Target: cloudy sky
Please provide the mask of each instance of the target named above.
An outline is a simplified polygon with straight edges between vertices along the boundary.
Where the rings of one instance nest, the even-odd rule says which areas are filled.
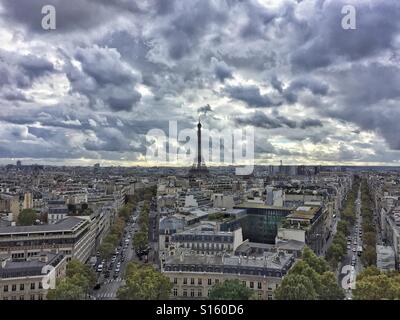
[[[0,163],[10,163],[20,158],[24,163],[75,164],[146,164],[146,133],[153,128],[168,131],[168,121],[176,120],[179,128],[194,128],[200,115],[205,128],[213,130],[255,128],[255,158],[257,163],[278,164],[281,159],[288,164],[376,164],[400,165],[400,0],[140,0],[0,0]],[[356,30],[344,30],[341,26],[342,6],[351,3],[356,7]],[[49,3],[56,8],[56,30],[42,30],[42,7]]]

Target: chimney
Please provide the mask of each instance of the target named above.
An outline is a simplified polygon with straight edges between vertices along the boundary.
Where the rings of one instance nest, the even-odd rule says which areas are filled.
[[[48,256],[47,254],[43,252],[43,253],[40,254],[39,261],[44,263],[48,263]]]

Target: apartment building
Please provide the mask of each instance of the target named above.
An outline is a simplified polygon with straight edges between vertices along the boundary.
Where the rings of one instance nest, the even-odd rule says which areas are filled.
[[[56,284],[57,279],[65,277],[67,261],[65,255],[48,252],[43,252],[37,257],[28,259],[23,261],[15,261],[10,258],[1,259],[0,272],[0,300],[45,300],[49,289],[54,289]]]
[[[213,286],[228,279],[238,279],[247,287],[254,290],[256,299],[273,300],[273,293],[294,262],[294,256],[283,252],[271,253],[266,252],[262,257],[249,257],[218,255],[202,255],[187,253],[171,256],[167,258],[162,272],[168,277],[173,285],[171,296],[175,299],[203,299],[207,298]]]

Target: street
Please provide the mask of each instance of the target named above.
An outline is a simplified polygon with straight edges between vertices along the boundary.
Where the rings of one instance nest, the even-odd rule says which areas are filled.
[[[111,261],[104,260],[101,262],[105,266],[102,272],[97,272],[98,276],[97,283],[101,285],[97,290],[93,290],[92,296],[97,300],[111,300],[116,299],[118,289],[125,284],[125,280],[123,278],[127,264],[131,261],[139,261],[135,253],[132,242],[133,235],[137,230],[135,219],[138,215],[141,209],[141,205],[140,203],[134,212],[133,212],[131,217],[125,228],[123,237],[120,241],[119,245],[115,250],[115,254],[111,260]],[[98,260],[102,260],[99,257]]]
[[[357,276],[363,269],[362,263],[360,257],[361,252],[359,253],[360,245],[362,248],[362,230],[361,223],[362,225],[361,206],[361,191],[359,188],[357,198],[355,202],[356,208],[356,219],[355,223],[351,229],[350,234],[347,239],[347,252],[343,259],[340,267],[339,280],[340,285],[347,289],[346,292],[346,299],[351,299],[352,295],[351,288],[355,288],[356,278]],[[350,277],[346,276],[350,273]],[[343,285],[342,282],[346,282]]]

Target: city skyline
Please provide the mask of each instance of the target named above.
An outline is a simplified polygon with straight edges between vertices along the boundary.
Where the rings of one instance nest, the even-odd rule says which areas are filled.
[[[72,165],[156,166],[167,165],[145,160],[149,145],[145,135],[152,129],[168,130],[169,121],[176,121],[180,129],[195,129],[200,115],[204,128],[213,132],[251,128],[255,130],[254,165],[300,164],[316,165],[400,166],[400,136],[397,129],[400,116],[399,66],[400,4],[395,1],[322,1],[317,0],[247,1],[103,1],[75,0],[67,4],[61,0],[22,1],[1,0],[0,5],[0,132],[0,166],[20,160],[25,164]],[[42,6],[51,4],[56,9],[57,25],[56,30],[42,30]],[[344,30],[341,24],[343,5],[356,7],[357,29]],[[208,167],[219,165],[205,160]],[[23,4],[25,11],[17,10]]]

